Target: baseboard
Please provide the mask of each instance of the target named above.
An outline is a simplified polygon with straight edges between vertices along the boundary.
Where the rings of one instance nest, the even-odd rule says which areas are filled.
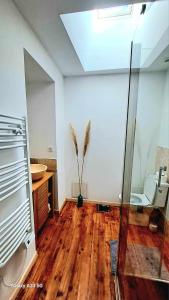
[[[109,201],[94,200],[93,198],[93,200],[89,199],[84,199],[84,202],[87,203],[99,204],[108,205],[120,207],[121,205],[121,203]],[[73,202],[77,202],[77,199],[75,198],[67,198],[66,197],[65,202],[69,201]]]
[[[55,209],[54,212],[60,215],[67,201],[70,201],[66,199],[63,201],[63,203],[60,209]]]
[[[23,284],[31,269],[35,263],[38,256],[37,252],[36,252],[27,268],[25,272],[22,276],[18,284],[19,285]],[[17,289],[16,287],[13,293],[10,297],[9,300],[15,300],[18,293],[19,293],[20,289],[18,286]]]
[[[116,202],[104,201],[94,200],[84,199],[85,204],[86,203],[97,204],[101,204],[114,206],[119,207],[121,206],[121,203]],[[65,200],[64,200],[62,205],[61,208],[56,210],[55,208],[55,213],[59,214],[59,215],[61,214],[64,207],[67,201],[68,202],[77,202],[77,198],[65,198]]]

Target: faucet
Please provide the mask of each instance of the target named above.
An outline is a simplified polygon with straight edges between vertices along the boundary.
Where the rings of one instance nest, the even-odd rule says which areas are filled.
[[[160,188],[161,184],[161,182],[162,172],[167,170],[167,168],[165,165],[164,167],[160,166],[159,171],[158,184],[158,188]]]

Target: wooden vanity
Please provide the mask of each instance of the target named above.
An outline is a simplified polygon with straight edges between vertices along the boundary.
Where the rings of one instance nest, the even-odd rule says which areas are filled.
[[[55,173],[53,172],[46,172],[44,176],[41,180],[36,181],[32,183],[32,192],[33,198],[34,214],[35,232],[36,236],[38,232],[42,227],[46,221],[49,216],[53,216],[54,212],[54,208],[55,190]]]

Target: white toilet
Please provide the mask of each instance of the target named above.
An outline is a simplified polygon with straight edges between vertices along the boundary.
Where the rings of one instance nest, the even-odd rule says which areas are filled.
[[[160,187],[158,187],[158,182],[156,179],[155,175],[150,175],[145,179],[144,186],[144,190],[143,194],[131,193],[130,204],[134,205],[145,206],[151,206],[164,207],[166,202],[169,185],[168,183],[161,183]]]

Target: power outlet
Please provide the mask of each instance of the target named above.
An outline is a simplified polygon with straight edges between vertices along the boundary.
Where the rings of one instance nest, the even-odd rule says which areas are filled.
[[[53,151],[53,147],[49,146],[51,147],[48,147],[48,152],[52,153]]]

